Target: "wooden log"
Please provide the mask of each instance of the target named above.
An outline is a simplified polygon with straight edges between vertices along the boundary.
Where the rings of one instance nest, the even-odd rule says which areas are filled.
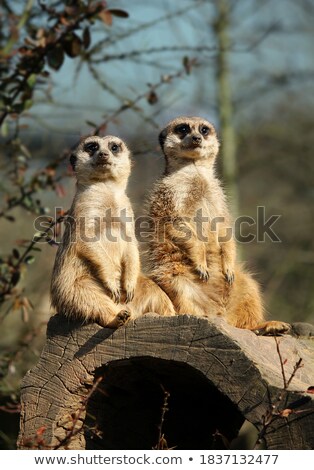
[[[245,419],[258,429],[261,444],[267,449],[314,449],[314,394],[314,343],[312,338],[286,336],[278,338],[257,336],[252,332],[235,328],[219,318],[210,321],[192,316],[161,317],[152,313],[115,330],[103,328],[96,324],[81,325],[60,315],[53,316],[48,325],[46,343],[38,363],[23,379],[21,394],[21,418],[18,448],[121,449],[150,449],[156,447],[173,447],[177,449],[226,449],[237,434]]]

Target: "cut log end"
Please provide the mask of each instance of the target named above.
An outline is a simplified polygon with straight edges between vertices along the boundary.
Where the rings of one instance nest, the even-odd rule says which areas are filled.
[[[314,340],[289,336],[278,338],[258,337],[252,332],[232,327],[218,317],[212,321],[191,316],[161,317],[154,315],[144,316],[116,330],[102,328],[96,324],[82,325],[70,321],[61,315],[55,315],[48,324],[47,339],[39,363],[24,377],[21,396],[21,421],[18,448],[125,449],[175,448],[180,449],[224,449],[232,447],[239,430],[244,421],[252,423],[257,429],[259,444],[268,449],[312,449],[314,445],[314,426],[313,421],[314,401],[311,387],[314,383]]]

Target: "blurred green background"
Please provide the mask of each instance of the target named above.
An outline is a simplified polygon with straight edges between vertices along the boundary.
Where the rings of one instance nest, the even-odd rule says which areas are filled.
[[[54,27],[68,28],[75,16],[90,12],[94,1],[57,1],[45,2],[52,11],[44,10],[36,0],[12,0],[0,4],[0,91],[1,113],[0,170],[0,237],[1,310],[0,365],[0,448],[14,448],[18,427],[18,404],[20,380],[28,369],[37,362],[45,335],[46,322],[51,314],[49,299],[49,285],[56,247],[42,242],[21,260],[35,232],[34,221],[39,214],[55,215],[55,208],[68,209],[74,194],[74,181],[67,163],[68,150],[85,134],[117,134],[128,142],[135,161],[128,192],[137,214],[142,214],[144,201],[153,183],[162,172],[164,164],[157,140],[160,129],[171,119],[179,115],[199,115],[213,122],[217,128],[222,147],[218,164],[218,172],[229,195],[234,214],[256,217],[258,205],[265,207],[266,216],[281,215],[273,227],[281,242],[275,243],[269,238],[240,245],[241,256],[261,284],[269,317],[286,321],[314,322],[314,212],[314,130],[314,75],[314,5],[312,0],[264,0],[185,0],[119,1],[97,2],[99,10],[90,18],[83,19],[65,44],[61,44],[66,54],[60,52],[60,31]],[[32,51],[41,47],[43,51],[41,68],[29,74],[28,88],[15,97],[14,82],[24,53],[22,46]],[[32,64],[28,63],[15,84],[19,86]],[[55,32],[55,38],[45,43],[49,30]]]

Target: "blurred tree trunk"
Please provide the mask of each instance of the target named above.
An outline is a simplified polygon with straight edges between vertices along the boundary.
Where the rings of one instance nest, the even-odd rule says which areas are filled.
[[[237,181],[237,163],[236,159],[237,149],[237,145],[235,131],[233,123],[232,91],[230,83],[229,56],[230,46],[229,27],[230,29],[230,10],[231,6],[229,0],[216,0],[217,10],[217,16],[215,24],[215,29],[217,44],[216,69],[217,77],[217,89],[218,111],[220,130],[220,137],[222,144],[222,148],[221,152],[222,158],[222,163],[223,179],[226,185],[226,189],[234,217],[239,216],[239,197]]]

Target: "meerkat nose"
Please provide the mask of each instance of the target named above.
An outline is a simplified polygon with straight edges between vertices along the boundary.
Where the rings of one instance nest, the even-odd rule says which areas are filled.
[[[199,144],[203,141],[202,140],[201,136],[195,135],[193,135],[192,138],[193,143],[198,144]]]
[[[109,157],[109,154],[105,152],[99,152],[98,155],[98,159],[102,161],[107,161]]]

